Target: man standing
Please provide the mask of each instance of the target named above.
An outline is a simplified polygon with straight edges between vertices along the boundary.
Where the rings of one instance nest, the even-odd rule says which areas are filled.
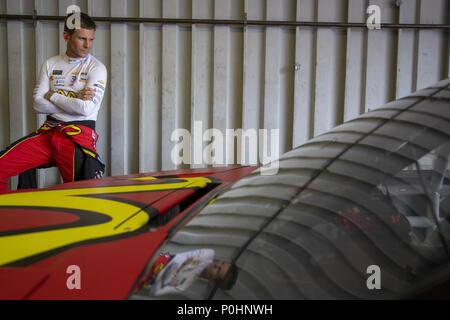
[[[67,44],[67,48],[65,53],[50,58],[44,62],[41,68],[39,79],[34,91],[34,108],[36,112],[47,115],[47,119],[40,129],[15,142],[0,153],[0,193],[7,192],[7,179],[24,171],[38,167],[57,166],[64,182],[69,182],[86,179],[102,177],[104,170],[104,165],[101,161],[96,151],[96,143],[98,136],[95,130],[95,124],[106,86],[107,78],[107,72],[105,66],[89,53],[94,41],[96,26],[95,22],[87,15],[79,12],[79,28],[68,28],[68,21],[70,15],[66,18],[63,36]]]

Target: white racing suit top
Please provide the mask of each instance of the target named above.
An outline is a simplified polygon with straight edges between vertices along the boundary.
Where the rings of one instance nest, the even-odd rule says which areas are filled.
[[[75,121],[92,120],[96,121],[98,113],[103,97],[107,81],[107,71],[105,65],[90,54],[83,58],[70,58],[65,53],[52,57],[43,62],[40,72],[39,79],[34,91],[34,108],[36,112],[50,115],[57,120],[65,122]],[[84,101],[76,98],[78,92],[86,87],[89,87],[95,90],[95,95],[92,99]],[[56,91],[49,100],[45,99],[44,96],[49,90]]]

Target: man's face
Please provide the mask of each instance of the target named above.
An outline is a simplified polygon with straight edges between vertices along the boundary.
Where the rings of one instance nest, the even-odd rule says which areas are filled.
[[[94,40],[95,30],[89,29],[80,28],[75,30],[71,36],[64,31],[64,38],[67,43],[67,50],[66,52],[69,57],[74,58],[82,58],[86,57],[89,53],[92,47]]]
[[[209,284],[214,286],[215,280],[220,279],[220,280],[224,279],[224,278],[228,271],[231,265],[229,262],[219,261],[218,262],[217,260],[212,263],[208,265],[205,269],[204,278],[208,279]]]

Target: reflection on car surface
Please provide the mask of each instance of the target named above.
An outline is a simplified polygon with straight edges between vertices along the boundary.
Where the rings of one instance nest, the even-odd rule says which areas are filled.
[[[214,249],[217,259],[233,262],[238,266],[238,277],[233,289],[226,291],[212,287],[204,280],[198,279],[187,289],[179,293],[156,297],[149,295],[148,287],[144,287],[130,298],[135,299],[173,298],[206,299],[379,299],[405,298],[421,292],[433,281],[443,281],[448,275],[449,256],[450,182],[449,165],[450,143],[450,80],[446,79],[433,86],[373,110],[328,132],[285,154],[280,158],[278,174],[270,176],[259,175],[259,170],[242,179],[178,231],[159,251],[177,253],[202,248]]]

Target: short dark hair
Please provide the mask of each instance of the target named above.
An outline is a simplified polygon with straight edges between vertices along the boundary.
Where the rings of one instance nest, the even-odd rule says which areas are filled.
[[[82,12],[80,12],[80,27],[84,29],[88,29],[92,30],[93,29],[95,31],[97,27],[95,23],[90,17],[90,16]],[[67,15],[64,22],[64,31],[71,35],[74,33],[75,29],[73,28],[69,28],[67,25],[67,21],[72,15],[77,13],[72,13],[68,15]]]
[[[236,265],[233,262],[230,267],[223,279],[217,279],[216,282],[216,286],[224,290],[229,290],[233,287],[236,282],[238,274],[238,270]]]

